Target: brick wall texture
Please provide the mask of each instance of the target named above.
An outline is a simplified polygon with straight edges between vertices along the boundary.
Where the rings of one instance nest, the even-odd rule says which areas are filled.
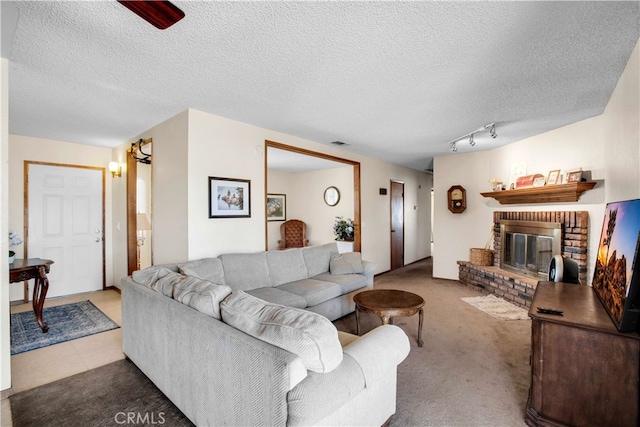
[[[535,291],[537,280],[506,271],[499,268],[500,262],[500,220],[555,222],[562,224],[562,239],[561,248],[562,256],[574,259],[579,267],[579,276],[581,283],[586,284],[588,236],[588,211],[528,212],[507,212],[495,211],[494,216],[494,235],[493,266],[477,266],[465,261],[459,261],[459,279],[463,284],[486,293],[492,293],[522,307],[529,307],[532,298]]]

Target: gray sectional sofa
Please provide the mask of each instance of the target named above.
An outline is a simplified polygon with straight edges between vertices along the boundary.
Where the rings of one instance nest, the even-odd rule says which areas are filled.
[[[336,242],[330,244],[277,251],[268,251],[240,254],[223,254],[216,258],[209,258],[175,265],[183,274],[227,285],[233,290],[241,290],[266,301],[292,307],[301,308],[320,314],[332,321],[356,310],[352,295],[366,289],[372,289],[375,264],[360,259],[360,253],[351,253],[339,254]]]
[[[154,266],[122,279],[122,324],[124,352],[192,422],[198,425],[214,426],[381,425],[395,412],[397,367],[409,353],[409,340],[402,330],[392,325],[381,326],[360,337],[337,331],[331,321],[354,310],[352,294],[372,286],[374,265],[360,260],[359,254],[338,254],[336,244],[315,247],[248,254],[232,254],[174,265]]]

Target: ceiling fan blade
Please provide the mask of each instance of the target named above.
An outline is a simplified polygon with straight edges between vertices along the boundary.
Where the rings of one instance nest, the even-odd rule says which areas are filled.
[[[171,26],[182,19],[185,15],[183,11],[169,1],[155,0],[134,0],[136,1],[116,0],[121,4],[157,28],[163,30]]]

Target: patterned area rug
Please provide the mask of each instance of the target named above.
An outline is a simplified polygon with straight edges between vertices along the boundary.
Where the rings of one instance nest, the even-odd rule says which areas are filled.
[[[528,312],[527,310],[510,303],[503,299],[490,295],[485,296],[471,297],[466,297],[460,298],[465,302],[494,317],[501,320],[524,320],[528,319]]]
[[[43,309],[43,318],[49,329],[48,333],[43,333],[38,324],[35,315],[32,310],[11,315],[11,356],[28,351],[68,341],[106,331],[119,328],[120,327],[88,300],[80,302],[47,308]]]

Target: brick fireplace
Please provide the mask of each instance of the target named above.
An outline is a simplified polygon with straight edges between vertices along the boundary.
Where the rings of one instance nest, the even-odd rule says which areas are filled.
[[[495,211],[494,215],[493,238],[494,243],[493,258],[493,266],[484,266],[474,265],[466,261],[458,261],[459,267],[459,281],[467,286],[486,293],[494,294],[522,307],[529,307],[539,279],[524,276],[500,268],[501,238],[501,224],[502,220],[548,222],[561,224],[562,229],[561,238],[561,256],[574,259],[579,265],[579,276],[581,283],[586,284],[588,236],[588,212],[584,211],[528,212],[507,212]]]

